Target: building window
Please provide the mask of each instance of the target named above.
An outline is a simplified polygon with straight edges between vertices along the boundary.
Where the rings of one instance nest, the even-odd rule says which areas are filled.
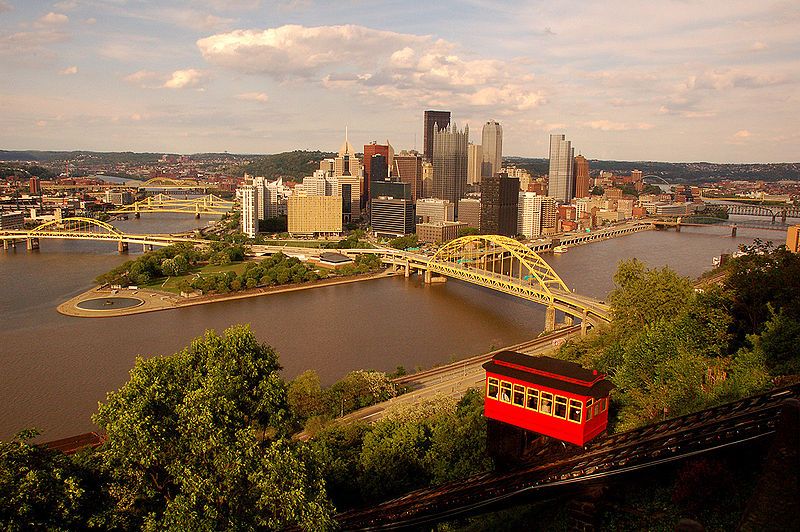
[[[520,407],[524,406],[525,400],[525,389],[523,386],[515,384],[513,388],[513,404]]]
[[[498,379],[494,378],[489,378],[487,386],[487,397],[494,399],[498,399],[499,387],[499,383]]]
[[[593,415],[592,416],[592,411],[593,399],[588,399],[586,405],[586,420],[589,421],[592,419]]]
[[[582,402],[570,398],[569,405],[568,420],[577,423],[581,423]]]
[[[553,396],[551,393],[545,392],[541,392],[541,402],[539,411],[544,414],[548,415],[552,415]]]
[[[538,390],[533,389],[528,387],[527,392],[527,401],[526,406],[527,408],[535,411],[538,410],[539,394]]]
[[[507,403],[511,402],[511,390],[512,386],[511,383],[505,381],[501,381],[500,386],[500,400]]]
[[[556,396],[555,401],[554,416],[562,419],[566,419],[567,415],[567,398],[560,396]]]

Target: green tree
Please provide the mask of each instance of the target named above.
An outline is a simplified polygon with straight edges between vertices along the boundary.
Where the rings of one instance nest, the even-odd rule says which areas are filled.
[[[314,370],[307,370],[294,379],[289,385],[288,390],[288,402],[294,415],[300,419],[304,420],[321,413],[323,405],[322,392],[319,375]]]
[[[115,479],[109,492],[115,497],[117,514],[125,519],[125,525],[155,529],[279,528],[293,525],[308,529],[329,528],[332,509],[324,494],[321,473],[311,452],[303,446],[290,445],[283,437],[289,416],[285,385],[279,374],[278,356],[270,347],[259,343],[247,326],[235,326],[220,336],[211,331],[171,357],[138,358],[129,381],[116,392],[110,393],[92,419],[107,432],[108,440],[100,451]]]
[[[393,239],[388,242],[390,246],[396,249],[406,249],[418,246],[418,238],[416,234],[412,234]]]
[[[591,191],[591,195],[602,196],[604,193],[604,188],[596,184]]]

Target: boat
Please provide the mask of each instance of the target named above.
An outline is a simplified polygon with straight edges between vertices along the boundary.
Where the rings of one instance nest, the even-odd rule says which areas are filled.
[[[557,254],[567,253],[568,249],[566,246],[562,245],[558,245],[553,248],[553,252]]]

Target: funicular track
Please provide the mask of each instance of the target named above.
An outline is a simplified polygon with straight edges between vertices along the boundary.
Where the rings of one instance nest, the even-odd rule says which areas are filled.
[[[537,495],[545,498],[552,488],[614,476],[753,441],[773,434],[781,405],[786,399],[800,399],[800,383],[734,402],[626,432],[601,438],[587,444],[585,448],[574,448],[573,452],[566,451],[550,462],[526,465],[504,473],[492,472],[436,487],[415,491],[371,508],[351,511],[337,516],[341,528],[348,530],[394,529],[415,527],[480,512],[482,508],[495,507],[513,498],[525,496],[530,500]]]

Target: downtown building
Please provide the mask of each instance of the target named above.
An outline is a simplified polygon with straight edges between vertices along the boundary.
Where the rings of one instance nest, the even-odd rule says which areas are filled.
[[[574,158],[574,164],[575,198],[584,198],[589,197],[591,190],[591,181],[589,173],[590,172],[589,161],[580,154]]]
[[[292,235],[315,236],[328,236],[341,234],[342,228],[342,199],[338,196],[317,196],[293,195],[288,200],[288,232]]]
[[[569,203],[574,194],[574,149],[571,145],[571,141],[567,141],[564,134],[550,134],[550,141],[549,174],[549,181],[548,196],[552,197],[562,203]]]
[[[455,205],[455,216],[457,216],[457,203],[465,195],[467,179],[468,145],[469,130],[468,125],[460,132],[454,124],[440,131],[435,131],[433,135],[433,177],[432,190],[430,196],[434,198],[447,200]]]
[[[377,237],[397,237],[415,233],[415,213],[414,204],[411,199],[410,186],[406,183],[396,181],[394,182],[372,182],[375,186],[372,193],[376,196],[370,200],[371,216],[370,220],[372,231]]]
[[[450,221],[455,221],[454,211],[455,213],[455,208],[453,204],[447,200],[443,200],[434,198],[424,198],[416,201],[416,215],[418,223],[432,223]]]
[[[481,144],[474,144],[470,143],[468,147],[468,162],[467,181],[468,185],[476,185],[480,184],[481,180],[483,164],[483,152]]]
[[[434,133],[439,130],[445,129],[450,125],[451,115],[450,111],[444,111],[424,110],[423,147],[423,156],[425,161],[432,162],[433,158],[434,144]]]
[[[464,223],[469,227],[479,230],[480,228],[481,202],[478,198],[469,197],[460,199],[458,203],[458,215],[456,216],[456,220]]]
[[[505,174],[498,173],[492,176],[484,176],[481,183],[481,192],[480,231],[484,234],[497,234],[512,237],[517,234],[517,226],[519,194],[519,180],[515,178],[510,178]]]
[[[370,197],[370,182],[383,180],[388,176],[389,170],[393,164],[394,154],[394,150],[387,140],[386,145],[381,145],[374,141],[369,144],[364,145],[363,160],[363,170],[362,209],[366,208],[366,203]],[[373,157],[380,154],[383,158],[383,163],[378,165],[373,169]]]
[[[482,131],[482,177],[492,176],[500,172],[502,165],[502,140],[503,136],[502,127],[498,122],[492,120],[484,124]]]
[[[398,154],[394,155],[391,175],[396,177],[402,182],[409,184],[411,193],[412,201],[416,202],[418,199],[423,198],[423,157],[416,152],[411,152],[403,150]]]
[[[239,189],[241,198],[242,212],[241,218],[242,232],[252,239],[257,235],[259,226],[258,223],[258,197],[257,186],[251,184],[249,185],[244,185]]]

